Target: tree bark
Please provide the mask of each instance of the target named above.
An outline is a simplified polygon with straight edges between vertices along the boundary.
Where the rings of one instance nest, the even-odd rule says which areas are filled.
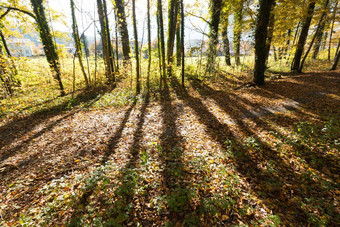
[[[320,21],[319,21],[317,29],[307,50],[300,64],[298,71],[301,72],[302,72],[302,71],[304,64],[305,61],[310,51],[317,36],[319,31],[320,31],[322,24],[322,23],[324,20],[326,16],[326,9],[322,14],[320,18]],[[327,8],[329,1],[330,0],[326,0],[325,5],[324,7]]]
[[[237,7],[235,11],[234,16],[233,40],[233,44],[234,48],[233,50],[235,58],[235,61],[236,65],[240,65],[240,46],[242,29],[243,11],[243,5],[244,1],[241,1],[239,5]]]
[[[338,1],[336,1],[335,7],[334,7],[332,23],[330,33],[329,41],[328,56],[328,61],[330,61],[331,57],[330,55],[331,51],[332,36],[334,28],[334,24],[335,22],[338,5]]]
[[[6,61],[4,57],[3,48],[2,50],[1,40],[0,42],[0,85],[2,85],[5,91],[6,95],[12,96],[11,95],[13,94],[12,85],[11,81],[9,80],[8,73],[6,65]]]
[[[124,4],[124,0],[115,0],[116,22],[118,24],[121,37],[122,48],[123,54],[124,64],[128,63],[130,60],[130,47],[128,30],[127,25],[125,10]]]
[[[333,66],[332,66],[331,70],[336,70],[340,57],[340,49],[339,51],[340,47],[340,40],[339,38],[338,47],[337,45],[337,50],[338,50],[334,60]]]
[[[97,8],[98,10],[99,20],[101,28],[101,35],[103,50],[103,54],[105,65],[105,72],[107,79],[109,83],[115,86],[115,80],[112,57],[112,51],[110,37],[108,29],[108,25],[106,8],[106,4],[105,0],[97,0]]]
[[[274,0],[261,0],[260,3],[260,7],[258,17],[256,30],[255,35],[255,56],[254,77],[254,81],[256,85],[260,85],[264,84],[264,74],[266,66],[266,42],[268,29],[267,29],[271,12],[272,6],[274,2]]]
[[[181,60],[182,65],[181,69],[182,79],[182,87],[186,86],[185,85],[184,83],[185,73],[185,54],[184,37],[184,6],[183,1],[185,0],[181,0],[181,32],[181,50],[182,48],[181,54],[182,56]]]
[[[132,6],[133,22],[134,38],[135,50],[136,68],[136,94],[137,96],[140,92],[140,70],[139,53],[138,36],[137,30],[135,6],[135,0],[132,0]]]
[[[163,13],[162,4],[162,0],[158,0],[157,3],[158,14],[159,24],[158,28],[159,32],[159,33],[161,52],[162,59],[161,60],[162,64],[162,69],[163,73],[161,78],[162,84],[163,82],[165,86],[166,80],[166,71],[165,52],[165,45],[164,30]]]
[[[3,45],[8,57],[10,58],[12,70],[16,76],[18,73],[14,60],[13,61],[11,53],[7,45],[6,39],[5,38],[2,32],[3,31],[0,31],[0,35],[3,43]],[[20,84],[20,81],[17,81],[18,84]],[[0,27],[1,29],[1,24]]]
[[[56,47],[53,41],[51,32],[46,19],[45,12],[43,4],[42,5],[43,0],[31,0],[31,2],[35,16],[36,22],[39,29],[39,31],[46,57],[53,72],[54,76],[58,82],[59,84],[60,92],[61,96],[65,96],[65,93],[63,85],[61,78],[61,74],[59,61],[59,57],[57,53]]]
[[[326,20],[327,19],[323,20],[322,25],[321,23],[320,29],[316,35],[316,40],[314,45],[314,49],[312,57],[314,59],[316,59],[319,53],[320,49],[323,36],[324,32],[325,24],[326,24]]]
[[[231,65],[230,50],[230,44],[228,36],[229,17],[229,12],[226,12],[222,11],[222,38],[224,51],[226,64],[229,66]]]
[[[309,0],[308,5],[308,9],[307,14],[304,20],[300,35],[296,49],[295,54],[293,61],[291,70],[294,72],[299,72],[301,58],[303,53],[305,43],[308,35],[308,31],[310,26],[314,11],[315,5],[315,0]]]
[[[273,36],[275,20],[275,14],[273,13],[271,13],[269,18],[268,31],[266,42],[265,50],[266,54],[266,56],[265,57],[267,63],[268,61],[268,60],[271,44]],[[275,5],[275,1],[272,6],[272,9]]]
[[[151,26],[150,9],[150,0],[147,0],[147,21],[148,39],[148,63],[147,80],[147,89],[148,93],[150,89],[150,79],[151,61],[152,60],[151,53]]]
[[[168,74],[171,75],[171,71],[173,60],[173,53],[175,37],[176,28],[178,15],[178,0],[169,0],[168,22],[168,31],[167,50],[168,70]]]
[[[178,25],[176,29],[176,64],[178,67],[181,66],[181,57],[182,55],[181,50],[182,52],[181,43],[182,43],[181,38],[181,18],[179,18],[178,21]]]
[[[71,9],[72,21],[73,36],[75,44],[76,50],[76,54],[78,58],[80,67],[83,74],[85,80],[86,86],[87,88],[89,85],[89,83],[85,70],[82,60],[82,49],[80,40],[78,30],[77,22],[75,17],[74,2],[73,0],[70,0]]]
[[[329,10],[328,8],[329,0],[326,0],[325,3],[324,7],[324,11],[321,16],[318,26],[317,31],[315,35],[316,37],[315,41],[313,54],[312,57],[314,59],[316,59],[319,52],[323,36],[326,23],[327,19],[328,11]]]
[[[209,44],[208,49],[208,55],[207,70],[208,72],[212,72],[215,66],[215,60],[217,55],[218,37],[218,32],[219,28],[221,11],[222,7],[222,0],[211,0],[211,8],[210,12],[211,16],[210,24]]]

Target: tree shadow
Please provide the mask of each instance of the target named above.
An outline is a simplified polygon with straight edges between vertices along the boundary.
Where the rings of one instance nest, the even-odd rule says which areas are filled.
[[[14,156],[17,152],[21,148],[26,144],[32,140],[42,135],[46,132],[52,129],[61,122],[67,118],[70,117],[80,110],[73,110],[71,109],[83,104],[84,109],[85,108],[90,106],[94,103],[105,93],[111,91],[104,87],[98,87],[93,90],[85,90],[79,94],[73,99],[66,100],[62,103],[52,107],[43,109],[36,112],[28,116],[23,118],[15,119],[0,127],[0,149],[3,151],[0,157],[0,162],[3,162],[10,157]],[[6,146],[11,144],[13,141],[22,137],[31,132],[34,128],[42,123],[47,122],[52,118],[57,116],[66,110],[71,110],[71,112],[47,125],[47,126],[30,136],[29,138],[19,142],[19,144],[7,150],[3,150]]]
[[[117,176],[118,184],[113,182],[108,183],[107,188],[100,188],[96,181],[93,186],[87,188],[83,193],[79,200],[74,205],[74,211],[71,218],[70,223],[77,225],[81,217],[84,213],[84,209],[79,209],[79,207],[86,207],[90,202],[89,198],[97,188],[104,191],[108,189],[114,189],[114,198],[102,197],[98,199],[100,203],[96,205],[106,211],[103,217],[102,217],[106,224],[111,225],[127,225],[132,219],[134,220],[137,218],[143,222],[148,222],[148,221],[134,215],[137,209],[133,201],[137,185],[141,179],[137,170],[139,163],[138,158],[139,160],[140,151],[144,149],[141,145],[141,141],[143,134],[143,128],[147,112],[147,108],[149,104],[149,94],[147,94],[140,108],[140,115],[136,124],[136,128],[133,134],[133,140],[130,147],[129,159],[125,165],[119,170],[119,175]],[[110,140],[107,150],[100,162],[101,164],[100,168],[102,169],[112,164],[109,159],[112,154],[114,154],[117,145],[122,136],[125,127],[131,115],[132,110],[136,107],[136,100],[126,111],[120,125],[113,136]],[[103,176],[105,179],[104,173],[101,173]],[[116,184],[119,186],[115,188]]]
[[[189,177],[188,171],[184,167],[183,158],[183,154],[185,150],[184,142],[185,140],[179,131],[177,119],[182,111],[182,106],[178,103],[174,103],[167,83],[166,82],[160,98],[161,116],[163,120],[162,133],[159,139],[160,141],[160,145],[159,154],[161,162],[163,166],[162,177],[163,180],[162,185],[163,190],[162,192],[166,202],[166,209],[162,211],[162,215],[164,215],[168,221],[173,224],[178,223],[189,225],[188,221],[190,220],[192,224],[198,223],[199,219],[198,220],[199,214],[195,210],[191,201],[193,194],[193,189],[188,181]]]
[[[198,117],[200,122],[206,125],[208,134],[227,150],[228,148],[225,143],[227,139],[233,141],[235,164],[237,169],[247,180],[258,196],[266,201],[268,206],[274,213],[279,215],[282,220],[288,220],[292,223],[300,224],[307,223],[308,218],[308,213],[303,207],[300,201],[295,201],[292,195],[292,192],[302,198],[314,191],[309,187],[307,193],[301,192],[300,189],[295,187],[303,182],[306,183],[306,179],[298,173],[281,158],[276,151],[263,141],[255,131],[250,130],[241,117],[242,109],[235,101],[230,99],[227,94],[219,98],[212,96],[209,97],[214,99],[219,106],[235,120],[237,126],[241,131],[244,137],[253,138],[259,145],[260,149],[256,149],[256,156],[254,156],[254,152],[250,152],[249,147],[244,145],[245,140],[232,133],[229,125],[222,123],[207,109],[200,99],[192,96],[184,90],[175,89],[177,96],[182,100],[192,109]],[[275,174],[261,167],[261,160],[271,160],[275,161]],[[203,96],[213,92],[205,86],[196,85],[196,90]],[[318,182],[312,179],[307,179],[319,190],[324,190],[322,186],[318,187]],[[294,217],[283,215],[291,212],[290,208],[294,210]]]

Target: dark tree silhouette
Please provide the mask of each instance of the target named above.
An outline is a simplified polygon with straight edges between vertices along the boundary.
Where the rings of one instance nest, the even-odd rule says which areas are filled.
[[[254,80],[255,84],[260,85],[264,84],[264,75],[266,64],[266,42],[268,29],[267,29],[269,22],[270,15],[272,7],[274,0],[261,0],[260,5],[255,36],[255,57],[254,76]]]

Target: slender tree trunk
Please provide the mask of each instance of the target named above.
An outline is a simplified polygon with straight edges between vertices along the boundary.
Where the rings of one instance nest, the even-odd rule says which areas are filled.
[[[295,46],[296,40],[298,35],[301,22],[301,20],[299,20],[298,24],[297,24],[294,37],[293,41],[292,45],[293,43],[293,46]]]
[[[308,9],[306,18],[304,20],[299,39],[296,49],[295,55],[293,61],[291,70],[294,72],[299,72],[301,58],[302,56],[306,40],[308,35],[308,31],[310,26],[314,11],[315,5],[315,0],[309,0],[308,5]]]
[[[324,32],[325,24],[326,24],[326,20],[327,19],[323,20],[322,25],[321,23],[320,29],[317,34],[316,36],[316,40],[314,45],[314,49],[312,57],[314,59],[316,59],[319,53],[320,49],[323,36]]]
[[[317,32],[315,35],[316,37],[315,41],[313,54],[312,57],[314,59],[316,59],[319,52],[323,36],[325,27],[326,26],[326,22],[328,17],[328,8],[329,0],[326,0],[325,3],[324,7],[324,11],[322,14],[318,25]]]
[[[114,73],[117,72],[114,64],[115,60],[113,48],[111,40],[109,25],[109,23],[107,11],[107,7],[106,0],[102,0],[103,2],[104,11],[105,23],[106,32],[108,45],[109,57],[110,57],[109,60],[112,76],[110,77],[112,84],[115,84],[115,77]]]
[[[137,96],[140,92],[140,70],[139,53],[138,36],[137,30],[135,6],[135,0],[132,0],[132,5],[133,23],[134,36],[135,50],[136,68],[136,94]]]
[[[274,45],[273,48],[274,61],[277,61],[278,59],[277,55],[277,51]]]
[[[0,36],[3,43],[3,45],[8,57],[12,57],[12,56],[8,47],[7,44],[6,40],[1,30],[0,31]]]
[[[182,51],[181,50],[182,57],[181,55],[182,64],[181,71],[182,69],[181,75],[182,73],[182,84],[183,88],[185,86],[184,82],[185,74],[185,54],[184,37],[184,6],[183,1],[185,0],[181,0],[181,7],[180,5],[181,11],[181,43],[182,41],[181,45]]]
[[[130,47],[128,30],[127,25],[126,16],[125,11],[124,0],[113,0],[115,1],[116,13],[116,23],[118,24],[121,37],[122,48],[123,54],[124,64],[129,63],[130,59]]]
[[[118,27],[116,22],[115,29],[115,43],[116,59],[116,68],[118,72],[119,70],[119,49],[118,34]]]
[[[254,81],[256,85],[262,85],[264,82],[264,74],[266,66],[266,42],[268,29],[267,29],[271,12],[272,6],[274,2],[274,0],[261,0],[260,3],[260,7],[258,16],[257,25],[255,36],[255,56],[254,77]]]
[[[6,65],[6,61],[4,57],[3,48],[2,50],[1,40],[0,42],[0,85],[2,85],[5,91],[6,95],[12,96],[13,95],[12,84],[9,76],[8,73]]]
[[[1,30],[0,29],[0,34],[3,44],[3,45],[8,57],[10,58],[12,70],[13,71],[16,76],[18,73],[14,60],[13,61],[12,56],[8,47],[7,44],[6,40]],[[20,83],[18,80],[17,82],[20,84]],[[1,29],[1,24],[0,27]]]
[[[99,18],[101,29],[101,35],[103,50],[103,54],[105,65],[105,73],[109,83],[115,86],[115,80],[112,57],[112,51],[110,37],[108,29],[108,25],[106,8],[105,0],[104,1],[100,0],[97,0],[97,5]]]
[[[211,0],[211,7],[210,11],[211,16],[210,25],[209,44],[208,49],[208,55],[207,70],[209,73],[213,71],[215,67],[215,60],[217,55],[218,37],[218,32],[219,28],[221,11],[222,7],[222,0]]]
[[[168,22],[168,31],[167,50],[168,69],[168,73],[169,77],[171,75],[173,59],[173,53],[175,37],[176,28],[178,15],[178,0],[169,0]]]
[[[60,68],[59,57],[57,53],[56,47],[53,41],[51,32],[46,19],[45,12],[43,4],[42,5],[43,0],[31,0],[31,2],[35,16],[36,22],[38,26],[40,35],[43,45],[46,57],[53,72],[54,76],[58,82],[59,84],[61,96],[65,96],[65,93],[63,85],[61,78],[61,73]]]
[[[324,29],[324,32],[321,42],[320,49],[322,51],[324,51],[326,48],[328,37],[328,32],[326,31],[325,30],[328,30],[329,23],[328,25],[327,21]]]
[[[181,43],[182,43],[181,38],[181,18],[179,18],[178,21],[178,25],[176,29],[176,65],[179,67],[181,64],[181,57],[182,55],[181,50],[182,52]]]
[[[268,62],[269,54],[272,40],[273,36],[275,20],[275,15],[276,14],[272,13],[270,15],[268,27],[268,32],[266,42],[265,51],[266,53],[265,58],[266,62]],[[273,8],[275,5],[275,1],[272,6]]]
[[[325,26],[321,24],[324,20],[326,16],[326,9],[322,14],[320,18],[320,21],[319,21],[317,29],[307,50],[300,64],[298,71],[301,72],[302,72],[302,71],[304,64],[305,61],[311,49],[316,38],[318,34],[321,29],[322,26]],[[324,8],[327,8],[329,1],[330,0],[326,0]]]
[[[240,65],[240,46],[242,29],[243,11],[243,5],[244,1],[241,1],[237,7],[235,11],[234,16],[233,40],[233,44],[234,48],[233,50],[235,57],[235,61],[236,65]]]
[[[328,56],[328,61],[332,60],[331,59],[331,50],[332,36],[334,28],[334,24],[336,19],[337,7],[338,9],[337,5],[338,7],[338,0],[337,0],[335,4],[335,6],[333,10],[333,16],[331,28],[330,33],[329,41]]]
[[[340,47],[340,40],[339,38],[338,47],[337,45],[337,50],[338,50],[335,57],[333,65],[331,69],[332,70],[336,70],[340,57],[340,49],[339,51]]]
[[[149,93],[150,85],[150,79],[151,61],[152,60],[151,53],[151,26],[150,9],[150,0],[147,0],[147,21],[148,39],[148,63],[147,80],[147,90]]]
[[[94,26],[94,50],[95,60],[94,58],[95,63],[94,76],[94,86],[96,86],[96,82],[97,70],[97,42],[96,38],[97,34],[96,30],[96,26]],[[94,1],[94,7],[93,11],[94,17],[94,22],[96,19],[96,4]]]
[[[87,88],[89,85],[89,83],[85,70],[82,60],[82,49],[80,40],[78,30],[77,22],[75,17],[74,2],[73,0],[70,0],[71,9],[72,21],[73,36],[75,44],[77,56],[79,61],[79,64],[85,80],[86,86]]]
[[[161,80],[163,80],[164,86],[166,83],[166,70],[165,53],[165,44],[164,31],[163,14],[162,4],[162,0],[158,0],[158,11],[159,23],[160,39],[161,53],[162,57],[161,62],[162,60],[162,70],[163,72]]]
[[[163,75],[162,66],[162,56],[161,51],[160,30],[160,22],[158,14],[156,17],[157,23],[157,47],[158,57],[158,61],[160,77],[160,89],[162,89],[162,81],[163,83],[162,77],[163,79],[162,73]]]
[[[282,53],[286,56],[288,53],[288,52],[290,45],[290,39],[292,30],[290,29],[288,29],[287,34],[287,39],[286,44],[284,49],[284,53]],[[286,57],[286,59],[290,58],[288,57],[290,56]]]
[[[229,17],[229,11],[227,12],[222,11],[222,38],[224,51],[226,64],[229,66],[231,65],[230,50],[230,44],[228,36]]]

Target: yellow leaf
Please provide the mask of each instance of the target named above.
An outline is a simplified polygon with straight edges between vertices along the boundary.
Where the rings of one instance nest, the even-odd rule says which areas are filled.
[[[77,159],[73,162],[79,162],[80,160],[81,159]]]
[[[225,221],[229,219],[229,216],[227,215],[222,215],[222,220]]]

